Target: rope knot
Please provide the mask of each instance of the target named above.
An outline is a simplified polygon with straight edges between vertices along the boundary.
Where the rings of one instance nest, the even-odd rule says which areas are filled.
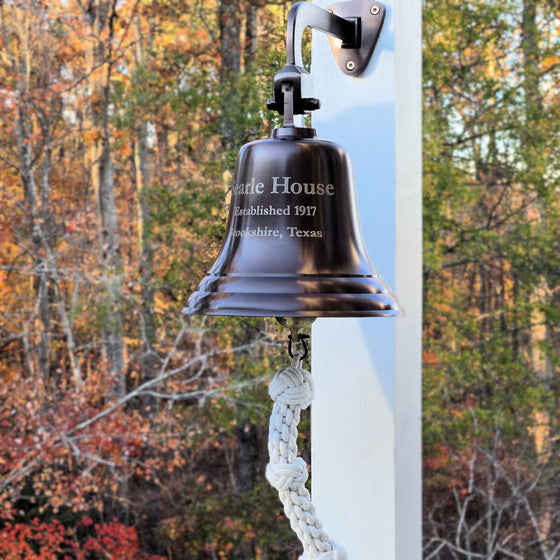
[[[291,489],[295,490],[304,485],[308,478],[307,466],[305,462],[301,457],[297,457],[293,463],[268,463],[266,470],[266,477],[269,483],[279,492],[287,491]]]
[[[269,393],[273,401],[292,406],[298,405],[303,409],[307,408],[311,403],[313,399],[313,392],[312,379],[309,372],[301,368],[292,367],[288,367],[279,370],[272,380],[269,386]]]

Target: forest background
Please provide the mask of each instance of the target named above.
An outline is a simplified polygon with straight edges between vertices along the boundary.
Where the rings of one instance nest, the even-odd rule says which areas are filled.
[[[299,550],[274,492],[263,479],[269,399],[265,388],[273,370],[286,359],[276,325],[263,319],[205,319],[180,316],[181,306],[215,256],[224,233],[225,203],[236,151],[244,142],[268,135],[276,120],[265,108],[274,73],[283,65],[285,21],[290,4],[281,0],[1,0],[0,13],[0,557],[34,559],[296,559]],[[560,275],[560,3],[556,0],[424,0],[424,558],[560,560],[559,363]],[[302,452],[309,454],[304,426]]]

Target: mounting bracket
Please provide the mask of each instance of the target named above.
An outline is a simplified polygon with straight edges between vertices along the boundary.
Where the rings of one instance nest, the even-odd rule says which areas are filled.
[[[329,36],[329,42],[339,68],[347,75],[358,76],[365,70],[373,54],[381,32],[385,17],[385,9],[383,5],[377,2],[358,0],[351,0],[330,5],[325,9],[335,15],[351,21],[357,21],[358,31],[358,38],[357,45],[346,45],[337,37]]]
[[[345,74],[358,77],[367,67],[379,38],[385,17],[385,7],[375,0],[350,0],[330,5],[326,10],[308,2],[298,2],[293,5],[288,15],[286,53],[286,64],[276,75],[274,81],[274,99],[269,100],[267,107],[283,115],[285,108],[284,92],[288,83],[293,111],[289,110],[290,115],[304,114],[320,107],[319,100],[303,96],[310,78],[309,72],[304,68],[301,49],[302,36],[306,26],[328,34],[332,50],[338,65]]]

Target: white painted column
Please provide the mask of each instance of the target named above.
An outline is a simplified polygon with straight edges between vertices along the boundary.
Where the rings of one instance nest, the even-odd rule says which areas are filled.
[[[362,231],[370,259],[405,308],[406,316],[397,318],[321,319],[313,325],[312,348],[312,371],[315,382],[315,396],[312,408],[312,468],[313,500],[329,536],[346,548],[349,560],[419,560],[421,556],[421,319],[422,271],[421,190],[421,0],[385,0],[386,20],[376,51],[365,74],[358,78],[347,77],[338,69],[325,35],[318,32],[313,33],[312,68],[314,95],[321,100],[322,108],[313,114],[313,124],[320,138],[338,142],[348,149],[353,159]],[[330,0],[314,0],[317,5],[325,7]]]

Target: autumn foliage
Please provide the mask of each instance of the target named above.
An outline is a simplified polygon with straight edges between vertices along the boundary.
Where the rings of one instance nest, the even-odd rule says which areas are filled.
[[[424,395],[425,557],[432,559],[516,558],[552,560],[560,557],[560,532],[558,434],[560,333],[559,325],[560,211],[558,164],[560,153],[560,119],[558,6],[536,0],[517,2],[427,2],[424,23],[424,176],[425,256]]]
[[[283,62],[286,1],[220,0],[188,2],[173,0],[15,0],[0,2],[0,557],[32,559],[296,559],[299,551],[272,489],[263,481],[269,401],[265,385],[282,354],[274,324],[264,320],[195,319],[181,316],[183,302],[215,255],[223,237],[227,190],[238,146],[268,133],[276,118],[265,109],[274,74]],[[560,557],[559,397],[560,161],[560,45],[558,5],[540,0],[428,2],[424,2],[424,557],[435,560],[513,559],[556,560]]]
[[[158,560],[163,557],[143,554],[140,549],[136,531],[131,527],[127,527],[115,520],[101,525],[84,516],[77,524],[76,529],[81,538],[81,542],[76,542],[75,534],[71,533],[56,519],[49,523],[45,522],[40,522],[38,518],[33,518],[29,523],[20,523],[13,525],[8,522],[0,533],[0,552],[5,560],[24,558],[32,560],[48,560],[54,558],[84,560],[91,558],[117,558],[125,560]]]
[[[91,2],[22,0],[0,3],[0,377],[0,558],[65,559],[247,558],[274,552],[290,557],[293,540],[272,490],[262,483],[266,452],[263,435],[267,416],[265,383],[279,353],[274,324],[264,321],[199,320],[180,316],[184,299],[197,283],[220,244],[232,155],[245,139],[265,134],[272,124],[262,111],[277,63],[276,46],[282,43],[285,5],[265,7],[256,3],[95,0]],[[238,56],[226,56],[225,41],[235,43]]]

